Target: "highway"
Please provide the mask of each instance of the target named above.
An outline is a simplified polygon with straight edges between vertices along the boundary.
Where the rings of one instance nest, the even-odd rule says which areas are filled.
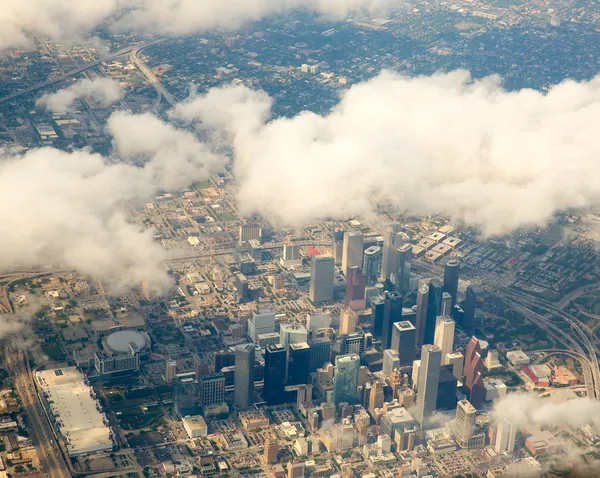
[[[132,45],[121,49],[98,60],[86,64],[54,79],[35,84],[27,88],[10,94],[0,98],[0,103],[6,102],[19,97],[25,95],[54,84],[59,83],[73,76],[77,75],[98,65],[106,61],[113,59],[131,52],[136,49],[139,50],[164,41],[167,39],[162,37],[140,45]]]
[[[157,109],[163,97],[169,105],[173,106],[179,101],[172,95],[166,89],[160,82],[160,81],[153,72],[138,56],[140,51],[145,48],[159,42],[157,42],[142,45],[131,50],[129,57],[130,62],[136,65],[137,68],[146,76],[148,83],[152,85],[157,92],[158,97],[154,109]]]
[[[72,476],[64,460],[36,393],[32,375],[27,362],[27,356],[21,351],[6,346],[4,350],[6,368],[13,374],[16,390],[22,401],[22,405],[28,420],[28,431],[37,450],[42,467],[50,477],[68,478]]]

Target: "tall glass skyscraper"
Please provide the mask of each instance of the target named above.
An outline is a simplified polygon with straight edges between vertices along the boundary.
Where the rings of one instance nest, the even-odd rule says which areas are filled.
[[[253,344],[236,345],[235,353],[234,388],[234,404],[240,408],[247,408],[251,406],[253,402],[254,382],[255,348]]]
[[[359,375],[360,357],[356,354],[345,355],[337,356],[335,362],[336,366],[333,383],[333,400],[336,407],[339,403],[344,402],[355,403],[358,397],[358,379]]]

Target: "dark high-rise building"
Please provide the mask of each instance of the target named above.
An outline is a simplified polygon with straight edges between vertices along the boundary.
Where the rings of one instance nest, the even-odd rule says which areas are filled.
[[[411,366],[415,358],[415,348],[416,328],[408,321],[401,321],[393,324],[393,329],[391,345],[391,349],[399,352],[400,366]]]
[[[416,312],[416,321],[415,325],[416,329],[415,347],[419,348],[424,344],[426,324],[427,322],[427,317],[429,289],[429,285],[423,283],[418,290],[416,304],[417,309]]]
[[[347,334],[343,334],[342,336],[340,348],[340,355],[345,355],[356,354],[362,356],[364,351],[365,345],[365,337],[363,333],[351,333]]]
[[[310,348],[306,342],[301,343],[293,343],[289,344],[288,365],[288,384],[293,385],[306,384],[309,380]]]
[[[394,323],[402,321],[402,309],[403,299],[401,295],[396,293],[387,293],[384,299],[384,314],[382,326],[382,348],[383,350],[391,348],[391,345]]]
[[[331,340],[327,337],[319,337],[308,340],[308,343],[310,348],[310,352],[309,373],[312,373],[323,366],[325,362],[330,362],[331,358]]]
[[[371,299],[371,332],[373,336],[378,338],[382,336],[382,329],[383,325],[385,302],[380,296],[376,296]]]
[[[344,230],[340,229],[336,229],[332,235],[332,254],[335,260],[335,264],[339,266],[342,264],[343,247],[344,235]]]
[[[198,381],[200,405],[204,407],[211,405],[225,402],[225,376],[221,373],[210,374],[201,376]]]
[[[463,326],[469,329],[473,329],[480,325],[476,323],[476,309],[480,307],[483,302],[483,292],[481,288],[477,286],[471,286],[467,287],[465,300],[463,304],[464,313],[463,318]]]
[[[395,234],[398,232],[399,226],[398,224],[392,224],[387,226],[384,235],[383,253],[382,257],[381,276],[382,281],[388,280],[395,271],[396,263],[396,250],[394,242]]]
[[[469,400],[474,407],[480,407],[483,403],[485,392],[485,388],[483,380],[484,362],[484,355],[479,341],[474,335],[467,346],[465,355],[464,376],[464,385],[468,392]]]
[[[255,346],[252,344],[236,345],[235,352],[234,390],[234,402],[237,407],[242,408],[247,408],[251,406],[253,402],[254,382],[255,356]]]
[[[397,249],[396,256],[397,263],[396,266],[396,270],[394,279],[396,292],[402,293],[403,294],[409,290],[410,283],[411,267],[412,245],[409,243],[404,243]]]
[[[367,280],[367,285],[372,285],[378,282],[379,269],[381,264],[382,255],[380,247],[376,246],[371,246],[366,249],[363,254],[363,270]]]
[[[269,406],[276,405],[284,403],[285,376],[287,355],[286,350],[282,345],[270,345],[266,348],[264,357],[265,361],[264,372],[264,386],[263,397]]]
[[[437,401],[441,361],[441,348],[426,343],[422,348],[421,359],[421,363],[418,374],[417,398],[414,417],[422,428],[428,417],[435,412]]]
[[[424,344],[433,344],[434,340],[436,319],[441,312],[441,308],[443,288],[443,283],[438,279],[432,279],[429,284],[428,304],[427,307],[426,322],[424,334]]]
[[[348,266],[346,273],[346,294],[344,304],[353,308],[364,308],[365,304],[365,299],[366,277],[362,272],[361,268],[357,266]]]
[[[440,373],[436,406],[436,410],[452,410],[456,408],[457,398],[457,379],[453,374],[453,365],[445,365],[440,368]]]
[[[446,292],[450,294],[452,298],[452,307],[456,304],[457,300],[458,288],[460,269],[460,264],[458,260],[452,259],[447,262],[444,269],[443,292]]]
[[[225,367],[229,367],[235,365],[235,354],[230,352],[218,352],[214,355],[215,367],[215,372],[219,372]]]

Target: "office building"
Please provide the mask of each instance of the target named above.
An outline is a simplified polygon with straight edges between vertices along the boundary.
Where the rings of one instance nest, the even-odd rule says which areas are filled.
[[[284,323],[280,325],[280,344],[287,348],[288,345],[292,343],[300,343],[307,342],[308,333],[306,328],[302,325],[295,323]]]
[[[395,291],[399,293],[404,294],[409,291],[410,287],[411,262],[412,252],[412,245],[409,243],[404,243],[396,250],[396,265],[393,280],[395,287]]]
[[[446,263],[444,268],[443,291],[447,293],[451,296],[452,304],[452,308],[457,303],[458,299],[458,289],[460,270],[460,264],[458,260],[452,259]]]
[[[382,433],[391,438],[395,436],[396,432],[403,433],[409,430],[414,430],[417,424],[417,423],[413,415],[403,407],[397,407],[383,413],[380,423]]]
[[[287,478],[303,478],[305,474],[305,464],[303,463],[297,463],[293,464],[292,462],[288,462],[287,467]]]
[[[287,353],[285,348],[278,344],[276,345],[270,345],[266,347],[264,357],[265,362],[264,369],[264,381],[263,398],[269,406],[276,405],[284,403],[285,376],[286,372]]]
[[[352,333],[350,334],[343,334],[341,339],[340,350],[340,355],[344,355],[355,354],[362,356],[365,348],[365,337],[363,333]]]
[[[369,397],[369,404],[368,409],[373,413],[375,409],[383,407],[384,401],[384,391],[385,383],[379,380],[373,382],[370,390]]]
[[[399,228],[399,224],[391,224],[386,227],[384,234],[384,239],[381,270],[381,278],[383,282],[390,279],[391,274],[395,272],[396,262],[396,248],[394,244],[394,237]]]
[[[391,349],[398,351],[400,360],[400,366],[410,366],[413,362],[415,358],[415,349],[416,329],[409,321],[401,321],[393,324],[393,328],[391,345]]]
[[[463,304],[463,308],[464,312],[463,317],[463,326],[468,329],[474,329],[482,324],[477,324],[477,316],[476,312],[478,308],[480,308],[483,302],[483,290],[478,286],[469,286],[466,290],[465,300]]]
[[[208,435],[208,428],[206,423],[203,417],[199,415],[194,415],[192,416],[185,416],[182,421],[183,426],[186,431],[189,438],[199,438]]]
[[[383,350],[391,348],[391,344],[393,331],[393,324],[402,321],[402,306],[403,300],[401,295],[396,293],[386,293],[384,300],[384,310],[382,328],[382,337],[381,341]]]
[[[366,305],[365,297],[366,277],[359,266],[349,266],[346,272],[346,286],[344,304],[349,307],[355,310],[364,309]]]
[[[332,235],[332,254],[335,260],[335,265],[340,266],[342,263],[343,251],[344,231],[341,229],[336,229]]]
[[[275,327],[276,319],[274,311],[267,309],[260,309],[253,312],[252,316],[248,320],[248,334],[253,342],[257,342],[258,338],[258,335],[261,335],[275,332]]]
[[[378,338],[382,336],[382,332],[384,316],[385,302],[383,298],[376,296],[371,299],[371,332],[374,337]]]
[[[329,302],[333,300],[334,271],[335,267],[333,255],[319,255],[312,258],[311,267],[311,277],[309,287],[309,298],[314,304],[325,302]]]
[[[433,344],[434,340],[436,320],[441,311],[441,306],[443,283],[437,279],[431,279],[429,283],[428,304],[427,306],[426,321],[424,332],[424,344]]]
[[[450,294],[446,292],[442,292],[442,299],[441,306],[440,315],[443,315],[451,317],[453,316],[453,313],[452,298]]]
[[[382,256],[381,248],[377,246],[370,246],[364,251],[363,256],[363,271],[366,277],[367,285],[371,286],[378,282],[379,270],[381,264]]]
[[[330,328],[331,324],[331,316],[330,312],[322,312],[320,313],[307,314],[307,328],[308,332],[315,332],[322,329],[326,329]]]
[[[416,329],[416,341],[415,345],[418,349],[424,344],[426,323],[427,321],[427,314],[429,290],[429,286],[426,284],[422,284],[418,290],[416,302],[416,321],[415,325]]]
[[[350,231],[345,233],[344,232],[342,255],[342,272],[347,275],[348,267],[355,266],[359,268],[362,266],[363,256],[364,238],[361,231]]]
[[[447,364],[447,355],[452,353],[454,341],[455,323],[449,316],[442,315],[437,317],[436,321],[434,339],[434,344],[442,349],[442,365]]]
[[[474,335],[468,344],[466,348],[464,371],[464,385],[468,391],[469,399],[472,405],[479,408],[483,403],[485,395],[485,385],[483,381],[484,361],[480,342]]]
[[[235,346],[234,393],[234,404],[240,408],[247,408],[251,406],[253,402],[254,384],[255,352],[255,346],[250,344]]]
[[[415,409],[416,419],[421,427],[425,426],[427,418],[431,416],[436,410],[439,380],[441,364],[441,349],[433,345],[427,344],[422,347],[421,354],[421,361],[418,374],[418,380],[417,401]]]
[[[293,343],[289,345],[288,358],[288,374],[287,385],[293,385],[306,384],[309,380],[310,348],[307,342],[301,343]]]
[[[389,378],[392,374],[394,370],[400,368],[400,356],[398,351],[392,349],[388,349],[383,351],[383,365],[382,370],[385,376]]]
[[[457,398],[457,378],[453,375],[452,366],[450,365],[445,365],[440,368],[440,373],[438,385],[438,393],[436,403],[436,410],[440,411],[447,410],[453,410],[456,408]]]
[[[216,373],[199,376],[198,382],[200,405],[204,407],[226,402],[225,401],[225,376],[219,372]]]
[[[351,355],[338,355],[335,360],[335,371],[333,381],[333,401],[335,406],[342,402],[356,403],[358,396],[358,388],[360,359],[358,355],[353,354]]]
[[[236,288],[238,292],[239,298],[242,301],[247,300],[249,292],[249,288],[248,281],[245,275],[240,272],[235,274],[235,282]]]
[[[285,267],[297,267],[302,265],[302,258],[300,252],[300,246],[292,244],[284,244],[282,257],[280,261],[281,265]]]
[[[464,355],[460,352],[453,353],[447,354],[445,363],[452,366],[453,375],[460,381],[464,380],[463,379],[464,371]]]
[[[280,449],[279,444],[277,440],[274,436],[272,436],[265,440],[264,454],[264,458],[266,462],[272,464],[277,463],[278,459],[278,454]]]
[[[235,365],[235,354],[231,352],[216,352],[214,358],[214,364],[215,372],[219,372],[225,367],[230,367]]]
[[[165,381],[169,384],[171,384],[175,378],[176,374],[177,366],[176,360],[172,360],[168,359],[170,360],[166,360]]]
[[[358,316],[355,311],[354,311],[348,307],[344,307],[340,313],[340,323],[339,330],[340,334],[347,334],[355,332],[358,320]]]
[[[507,420],[503,420],[497,424],[496,435],[496,440],[494,446],[494,450],[498,453],[506,454],[514,452],[516,439],[517,429],[515,424]]]
[[[247,224],[243,225],[240,225],[239,230],[239,244],[243,245],[247,243],[251,240],[260,240],[260,226],[256,224]]]
[[[318,337],[316,338],[309,339],[308,343],[310,348],[310,354],[309,373],[313,373],[319,368],[323,367],[323,365],[331,360],[331,340],[327,337]]]
[[[456,410],[456,418],[454,432],[456,443],[462,448],[469,448],[482,447],[485,442],[485,435],[482,433],[476,434],[476,408],[467,400],[462,400],[458,402]]]

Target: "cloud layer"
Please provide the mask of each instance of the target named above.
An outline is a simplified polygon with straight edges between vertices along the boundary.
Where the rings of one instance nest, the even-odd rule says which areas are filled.
[[[269,15],[305,8],[318,11],[325,15],[340,19],[352,11],[367,9],[373,12],[383,11],[388,8],[403,3],[403,0],[230,0],[226,2],[219,0],[80,0],[3,0],[0,12],[0,49],[31,46],[33,37],[48,38],[59,41],[67,41],[89,32],[101,24],[106,23],[120,30],[132,30],[142,33],[179,35],[222,28],[227,29],[236,28]]]
[[[52,264],[62,268],[73,269],[105,279],[116,291],[148,280],[155,289],[164,289],[169,282],[163,265],[164,249],[153,241],[153,231],[141,229],[128,221],[121,207],[125,201],[146,201],[159,191],[185,188],[191,182],[205,178],[224,164],[225,158],[213,154],[189,132],[179,130],[150,115],[134,115],[118,111],[109,118],[107,129],[113,136],[114,150],[122,162],[109,161],[102,156],[85,151],[66,152],[51,148],[43,148],[21,153],[0,151],[0,219],[3,230],[11,233],[0,235],[0,271],[19,267]]]
[[[36,105],[44,107],[54,113],[64,113],[70,110],[75,100],[80,99],[84,99],[91,100],[101,106],[108,106],[122,98],[123,92],[118,82],[114,80],[106,78],[96,78],[91,80],[86,78],[77,81],[68,87],[49,94],[45,94],[36,101]]]
[[[509,92],[503,89],[497,76],[473,81],[465,70],[424,77],[406,77],[383,71],[378,77],[350,88],[330,114],[323,116],[306,111],[292,118],[270,119],[271,100],[265,93],[240,86],[226,86],[192,98],[174,109],[172,116],[212,130],[219,139],[225,134],[233,150],[240,206],[244,212],[260,212],[279,225],[300,226],[324,217],[340,217],[373,212],[377,204],[388,202],[416,214],[446,213],[479,227],[487,234],[501,234],[518,228],[545,224],[558,210],[596,205],[600,202],[600,178],[597,173],[597,159],[600,153],[600,137],[597,133],[597,119],[600,115],[600,75],[588,82],[567,81],[552,88],[545,94],[532,90]]]

